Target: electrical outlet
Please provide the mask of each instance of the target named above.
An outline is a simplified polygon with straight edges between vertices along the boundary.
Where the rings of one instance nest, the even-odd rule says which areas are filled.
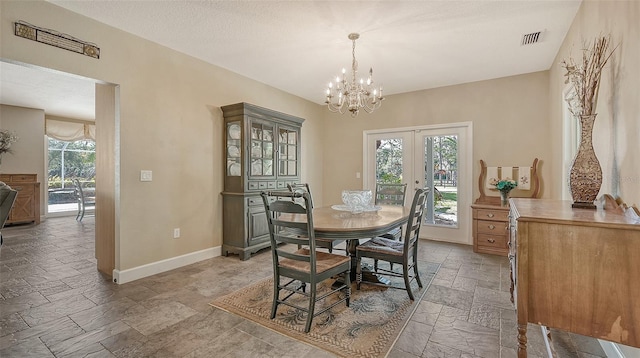
[[[173,238],[176,239],[180,237],[180,228],[174,228],[173,233]]]

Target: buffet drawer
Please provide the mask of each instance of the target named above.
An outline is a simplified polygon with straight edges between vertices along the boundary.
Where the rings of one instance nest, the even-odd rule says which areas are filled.
[[[507,249],[507,235],[496,235],[482,234],[478,234],[477,243],[478,246],[495,248],[498,249]]]
[[[477,220],[477,231],[479,234],[483,234],[499,235],[506,236],[508,227],[508,222],[501,222],[481,220]]]
[[[486,220],[501,221],[508,222],[508,211],[500,210],[482,209],[474,210],[475,214],[474,218],[480,220]]]

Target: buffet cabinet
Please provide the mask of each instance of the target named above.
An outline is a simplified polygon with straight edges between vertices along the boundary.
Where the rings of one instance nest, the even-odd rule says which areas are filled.
[[[510,202],[510,228],[509,257],[511,268],[511,291],[517,314],[518,358],[527,358],[527,322],[640,348],[640,327],[637,322],[640,315],[640,279],[640,221],[616,212],[599,209],[572,209],[570,201],[512,198]]]
[[[37,174],[0,174],[0,181],[4,182],[17,192],[16,199],[5,224],[26,223],[35,222],[33,223],[40,224],[40,184],[37,180]]]
[[[222,107],[224,122],[224,159],[225,167],[223,199],[223,237],[222,254],[226,256],[230,253],[238,254],[241,260],[248,260],[252,253],[270,246],[268,226],[260,193],[264,191],[277,190],[287,190],[287,184],[300,183],[301,128],[304,119],[245,103],[239,103]]]

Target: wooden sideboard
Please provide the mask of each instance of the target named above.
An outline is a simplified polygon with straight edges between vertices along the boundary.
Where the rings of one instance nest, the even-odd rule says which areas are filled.
[[[509,222],[508,218],[509,210],[509,206],[502,206],[500,197],[496,196],[488,196],[485,192],[485,187],[487,179],[487,164],[481,159],[480,164],[481,171],[478,181],[480,195],[471,207],[473,215],[472,231],[473,239],[473,252],[501,255],[506,257],[509,251],[508,245],[509,237],[508,232]],[[531,181],[530,190],[520,192],[520,196],[526,195],[531,198],[537,198],[540,188],[540,179],[537,167],[539,160],[535,158],[531,167]]]
[[[571,209],[571,201],[511,198],[510,203],[510,245],[509,258],[511,263],[512,297],[516,305],[518,325],[518,358],[527,358],[527,326],[528,322],[640,348],[640,221],[612,211],[583,209]]]
[[[499,197],[494,204],[472,204],[473,218],[473,224],[472,228],[473,238],[473,252],[495,254],[505,256],[508,254],[508,220],[509,206],[500,206],[499,201]]]
[[[37,180],[37,174],[0,174],[0,181],[4,182],[18,192],[15,203],[5,224],[24,223],[33,222],[40,224],[40,184]]]

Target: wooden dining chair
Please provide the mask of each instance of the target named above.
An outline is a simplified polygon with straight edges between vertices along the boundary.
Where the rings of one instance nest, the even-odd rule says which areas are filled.
[[[391,183],[376,183],[375,201],[375,205],[392,205],[405,206],[405,201],[407,184]],[[402,231],[401,227],[380,236],[390,239],[395,239],[397,240],[401,238]]]
[[[312,211],[312,201],[309,193],[287,192],[261,192],[266,212],[270,236],[274,278],[273,299],[271,319],[275,318],[278,306],[282,304],[292,307],[307,314],[305,332],[309,332],[313,318],[342,302],[346,302],[346,306],[349,307],[351,290],[350,281],[351,261],[350,257],[338,255],[316,250]],[[340,274],[344,275],[344,283],[337,287],[329,286],[329,292],[318,295],[318,284]],[[337,292],[344,292],[344,297],[317,312],[315,310],[315,303]],[[280,214],[300,214],[306,219],[302,222],[294,222],[279,220]],[[293,303],[288,299],[295,295],[308,297],[308,306],[304,307]],[[292,253],[279,244],[298,244],[304,247]],[[301,198],[304,204],[295,202]],[[305,289],[308,284],[309,292]]]
[[[405,230],[405,234],[402,241],[398,241],[381,237],[374,238],[356,247],[356,279],[357,287],[358,291],[362,282],[362,274],[361,261],[364,256],[376,260],[388,261],[391,264],[396,263],[402,265],[402,274],[392,269],[388,270],[377,267],[375,269],[375,274],[397,277],[402,277],[404,280],[404,287],[385,285],[392,288],[405,289],[408,293],[410,299],[414,301],[414,297],[411,287],[411,281],[416,280],[419,287],[422,288],[418,270],[417,258],[418,244],[419,240],[418,238],[424,214],[428,191],[421,189],[417,189],[414,196],[411,207]]]
[[[316,248],[322,248],[327,249],[331,254],[335,247],[346,240],[335,240],[317,237],[316,238]],[[312,198],[312,196],[308,183],[296,183],[292,184],[287,184],[287,187],[290,192],[303,193],[307,192],[310,196]],[[300,198],[298,199],[299,203],[302,203]],[[346,248],[345,249],[346,254],[348,255]],[[313,199],[311,201],[312,204]]]
[[[399,205],[403,206],[405,202],[407,184],[391,183],[376,183],[375,202],[376,205]]]

